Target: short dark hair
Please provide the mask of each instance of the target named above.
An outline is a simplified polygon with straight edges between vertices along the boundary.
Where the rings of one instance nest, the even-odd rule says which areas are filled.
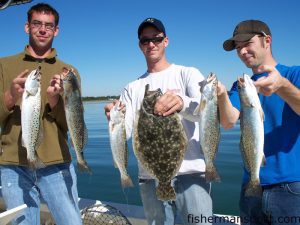
[[[43,3],[38,3],[30,8],[27,13],[27,18],[28,22],[31,22],[33,12],[43,13],[48,14],[52,14],[55,18],[55,25],[57,26],[59,22],[59,15],[57,11],[51,6],[49,4]]]

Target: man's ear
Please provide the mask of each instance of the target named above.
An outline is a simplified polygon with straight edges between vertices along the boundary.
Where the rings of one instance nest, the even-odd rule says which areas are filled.
[[[268,44],[270,47],[272,42],[272,37],[269,35],[268,34],[265,38],[266,44]]]
[[[169,41],[168,37],[165,37],[164,40],[164,46],[167,47],[169,43]]]
[[[57,36],[59,32],[59,27],[58,24],[55,28],[54,32],[54,36]]]
[[[26,22],[24,28],[25,32],[28,34],[29,34],[30,28],[30,26],[28,22]]]

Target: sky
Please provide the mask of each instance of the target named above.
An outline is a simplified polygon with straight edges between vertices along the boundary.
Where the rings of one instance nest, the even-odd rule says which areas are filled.
[[[145,59],[138,46],[137,28],[146,17],[154,17],[159,19],[164,23],[169,41],[169,45],[166,50],[167,60],[171,63],[198,68],[205,77],[211,72],[215,73],[220,81],[229,89],[234,81],[243,73],[252,74],[238,58],[235,51],[226,52],[222,46],[224,41],[232,36],[235,26],[241,21],[249,19],[258,19],[267,23],[271,29],[273,41],[272,47],[274,56],[278,63],[289,65],[298,65],[300,57],[300,18],[299,14],[300,0],[253,0],[249,1],[237,0],[153,0],[149,1],[139,0],[87,0],[83,1],[69,0],[34,0],[30,3],[11,7],[0,11],[1,30],[0,35],[0,57],[3,57],[16,54],[22,51],[28,42],[28,37],[24,30],[24,25],[27,19],[27,10],[36,3],[45,2],[56,8],[60,15],[60,31],[53,44],[57,51],[59,58],[77,68],[81,76],[83,96],[98,96],[119,95],[126,85],[140,76],[146,71]]]

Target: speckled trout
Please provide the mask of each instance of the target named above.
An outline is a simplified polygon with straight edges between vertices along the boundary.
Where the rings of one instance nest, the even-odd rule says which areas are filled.
[[[218,107],[217,98],[217,87],[218,81],[216,75],[210,72],[206,80],[202,81],[200,90],[201,94],[201,98],[199,106],[195,110],[194,114],[200,116],[199,126],[200,128],[199,134],[200,136],[200,142],[201,148],[203,152],[206,164],[205,178],[207,182],[216,181],[220,181],[220,177],[214,164],[214,162],[218,149],[220,138],[220,127]]]
[[[126,139],[125,120],[125,110],[120,110],[119,105],[121,104],[119,103],[114,106],[110,111],[109,131],[110,139],[110,143],[114,164],[117,169],[118,167],[121,177],[121,183],[123,188],[128,187],[132,187],[133,185],[132,181],[130,177],[127,172],[126,168],[128,163],[128,148]]]
[[[88,132],[85,124],[84,117],[84,110],[81,95],[80,87],[78,79],[73,71],[73,69],[63,68],[62,76],[64,92],[63,96],[67,123],[70,135],[71,141],[76,153],[77,159],[77,166],[80,171],[86,171],[90,172],[90,168],[88,167],[87,163],[84,158],[83,151],[87,143],[88,139]]]
[[[263,150],[264,142],[264,127],[263,125],[264,115],[257,92],[256,88],[253,83],[250,77],[246,73],[243,76],[238,78],[238,87],[240,99],[241,106],[240,117],[240,125],[241,133],[240,148],[245,167],[250,175],[250,179],[246,187],[245,194],[247,196],[261,196],[261,189],[259,175],[260,168],[265,162],[264,154]]]
[[[32,71],[28,76],[26,80],[25,85],[24,92],[22,96],[21,113],[22,142],[22,146],[26,148],[27,152],[27,156],[28,162],[30,167],[36,168],[40,168],[45,166],[42,161],[38,157],[36,152],[41,142],[42,138],[42,134],[41,111],[41,92],[40,81],[41,77],[40,68]]]

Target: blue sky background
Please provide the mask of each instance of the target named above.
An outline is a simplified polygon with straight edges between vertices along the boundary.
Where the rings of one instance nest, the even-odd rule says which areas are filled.
[[[147,17],[155,17],[163,21],[170,43],[167,49],[167,57],[169,62],[198,68],[206,77],[209,72],[215,72],[220,80],[229,89],[238,76],[244,72],[251,74],[251,71],[244,66],[237,57],[235,51],[227,52],[223,50],[222,45],[224,40],[231,37],[236,24],[243,20],[250,19],[261,19],[269,25],[273,36],[273,53],[278,62],[287,65],[299,65],[300,53],[300,18],[299,14],[300,0],[288,0],[284,1],[276,0],[270,1],[254,0],[250,1],[234,0],[155,0],[148,1],[140,0],[87,0],[83,1],[69,0],[35,0],[31,3],[16,6],[0,11],[1,30],[0,39],[0,57],[16,54],[23,50],[28,41],[27,35],[24,31],[27,10],[33,5],[40,2],[47,2],[56,8],[60,14],[60,32],[54,42],[54,46],[57,50],[59,56],[62,60],[74,65],[81,73],[83,96],[95,96],[118,95],[126,84],[135,79],[147,70],[144,57],[138,47],[137,30],[140,23]]]

